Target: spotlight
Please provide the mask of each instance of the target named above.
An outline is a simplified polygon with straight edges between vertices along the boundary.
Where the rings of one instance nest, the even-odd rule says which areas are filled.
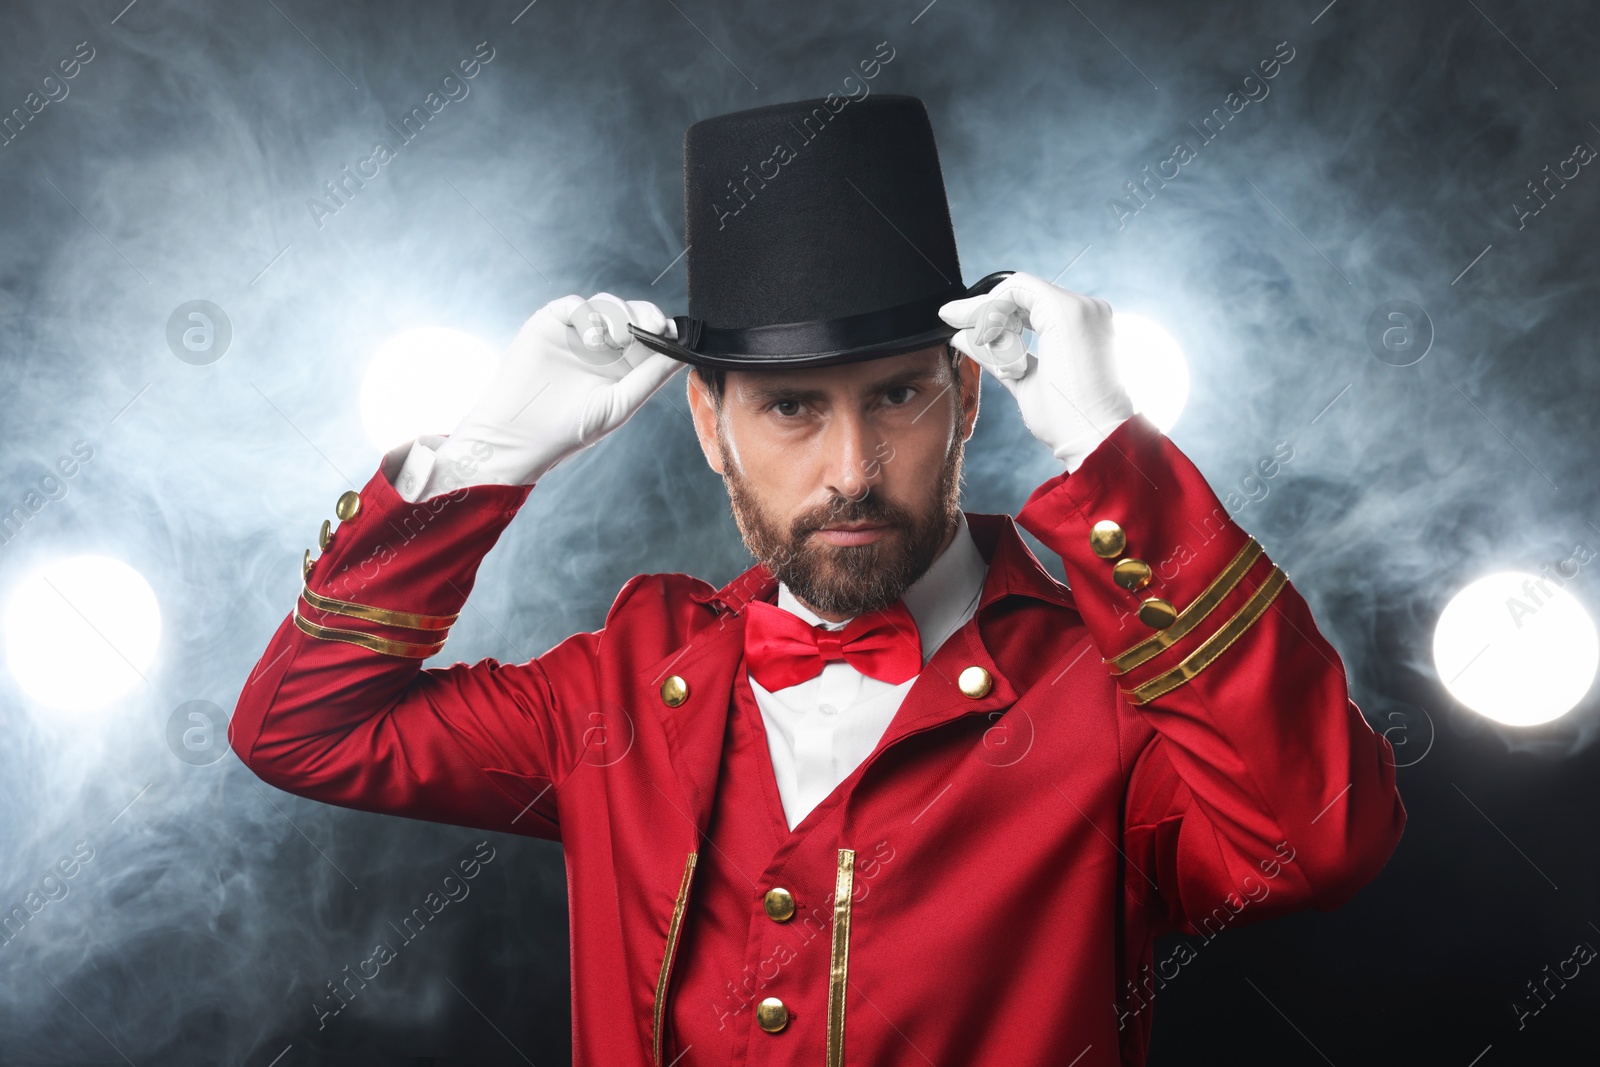
[[[96,554],[57,560],[31,573],[13,590],[5,610],[3,628],[9,668],[25,692],[41,703],[60,710],[83,711],[101,708],[140,685],[155,657],[161,631],[161,613],[155,594],[140,572],[120,561]]]
[[[360,405],[362,421],[370,440],[384,452],[423,434],[448,434],[482,393],[496,365],[498,353],[488,342],[471,334],[450,328],[426,327],[409,330],[388,339],[379,346],[367,368],[361,388]]]
[[[1143,316],[1116,312],[1113,319],[1116,338],[1116,361],[1119,375],[1132,400],[1136,411],[1144,414],[1164,432],[1169,432],[1179,419],[1187,400],[1190,380],[1186,359],[1177,341],[1159,324]]]
[[[1439,676],[1451,694],[1465,706],[1497,722],[1514,726],[1531,726],[1553,721],[1570,711],[1588,692],[1600,663],[1600,640],[1594,623],[1577,600],[1549,579],[1518,572],[1501,572],[1484,577],[1466,586],[1451,599],[1439,618],[1434,635],[1434,660]]]

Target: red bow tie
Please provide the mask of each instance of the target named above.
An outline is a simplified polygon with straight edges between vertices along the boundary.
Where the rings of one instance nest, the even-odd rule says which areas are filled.
[[[747,606],[745,652],[749,674],[768,691],[777,691],[818,676],[827,662],[841,659],[865,675],[892,684],[900,684],[916,676],[922,667],[921,645],[917,626],[908,609],[899,601],[885,609],[859,616],[837,632],[809,624],[790,611],[762,601],[751,601]]]

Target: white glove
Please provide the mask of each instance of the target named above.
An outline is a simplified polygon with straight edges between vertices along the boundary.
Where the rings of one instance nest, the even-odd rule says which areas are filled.
[[[987,294],[951,301],[940,308],[941,319],[959,330],[949,343],[987,368],[1016,399],[1025,425],[1071,472],[1123,421],[1133,414],[1133,405],[1116,372],[1112,307],[1103,300],[1069,291],[1029,274],[1016,271]],[[1038,355],[1027,351],[1021,334],[1024,326],[1037,333]]]
[[[518,485],[532,485],[565,458],[594,443],[626,422],[685,363],[647,348],[628,333],[627,323],[676,339],[675,325],[653,302],[620,300],[606,292],[584,299],[572,294],[553,301],[534,314],[518,332],[477,404],[438,448],[430,483],[478,484],[486,480]]]

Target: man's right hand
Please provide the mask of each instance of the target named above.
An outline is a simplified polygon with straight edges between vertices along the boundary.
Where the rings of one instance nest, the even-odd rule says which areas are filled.
[[[649,331],[675,337],[674,323],[654,304],[646,301],[623,301],[603,291],[586,300],[572,294],[546,304],[525,323],[510,345],[482,397],[438,449],[438,461],[446,470],[482,467],[489,478],[469,478],[530,486],[563,460],[618,428],[683,365],[681,361],[652,351],[632,338],[626,327],[630,321]],[[483,462],[485,444],[492,459]]]

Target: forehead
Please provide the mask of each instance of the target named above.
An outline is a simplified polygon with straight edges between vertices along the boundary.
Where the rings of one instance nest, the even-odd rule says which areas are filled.
[[[885,388],[897,383],[921,377],[939,377],[948,367],[945,344],[895,356],[821,367],[782,369],[727,370],[725,379],[728,391],[736,395],[769,395],[775,393],[803,393],[815,395],[850,395]]]

